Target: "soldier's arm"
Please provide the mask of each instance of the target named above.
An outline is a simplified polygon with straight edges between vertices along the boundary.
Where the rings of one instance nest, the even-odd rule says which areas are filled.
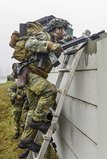
[[[42,53],[40,52],[44,53],[55,52],[59,52],[61,50],[62,52],[62,49],[60,44],[51,42],[50,35],[49,37],[48,33],[43,33],[41,32],[40,34],[35,37],[30,37],[27,41],[25,45],[25,49],[31,52],[36,53]]]

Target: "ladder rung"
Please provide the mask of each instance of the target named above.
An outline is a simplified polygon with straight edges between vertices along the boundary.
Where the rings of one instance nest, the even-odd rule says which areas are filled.
[[[59,72],[70,72],[70,69],[72,68],[67,68],[63,69],[59,69]]]

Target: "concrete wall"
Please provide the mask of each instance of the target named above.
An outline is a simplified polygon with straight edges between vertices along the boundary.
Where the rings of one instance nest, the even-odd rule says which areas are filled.
[[[61,159],[107,159],[107,124],[106,125],[107,117],[107,96],[106,98],[107,90],[107,83],[106,85],[107,77],[107,38],[101,38],[101,40],[97,42],[97,53],[95,54],[89,55],[88,64],[86,67],[85,62],[86,56],[84,53],[83,55],[80,62],[76,72],[72,83],[70,87],[65,101],[63,107],[59,120],[59,128],[57,132],[55,133],[54,137],[55,141],[57,144],[57,148],[59,155]],[[48,79],[52,82],[55,83],[58,75],[58,70],[57,69],[53,70]],[[62,89],[65,85],[68,74],[69,73],[65,73],[61,85],[60,89]],[[68,65],[71,63],[73,57],[72,55],[70,61]],[[63,56],[61,59],[62,60]]]

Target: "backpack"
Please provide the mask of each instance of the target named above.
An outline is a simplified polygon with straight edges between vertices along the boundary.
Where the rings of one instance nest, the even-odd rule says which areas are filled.
[[[16,43],[14,49],[13,56],[11,57],[19,61],[24,61],[28,59],[30,57],[31,53],[25,49],[25,45],[27,40],[29,37],[30,36],[35,35],[42,31],[43,31],[43,27],[40,23],[36,22],[32,23],[34,22],[28,22],[27,25],[27,36],[20,37]]]

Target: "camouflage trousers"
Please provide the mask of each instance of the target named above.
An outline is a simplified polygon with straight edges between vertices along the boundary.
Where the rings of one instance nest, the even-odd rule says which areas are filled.
[[[21,118],[22,112],[23,103],[21,103],[17,105],[14,105],[13,110],[13,118],[14,124],[14,128],[16,131],[20,131]]]
[[[36,134],[37,130],[35,130],[29,127],[29,117],[36,121],[47,121],[47,115],[49,111],[49,108],[53,106],[54,105],[57,93],[57,91],[56,87],[47,80],[43,78],[36,74],[32,74],[32,72],[29,76],[28,88],[27,97],[29,101],[29,109],[25,125],[25,128],[22,134],[21,140],[25,140],[30,137],[30,138],[34,138]]]
[[[13,105],[13,114],[14,128],[16,131],[20,131],[21,125],[23,127],[25,124],[26,119],[28,110],[27,110],[24,108],[26,103],[24,102],[26,101],[22,100],[16,104]]]

